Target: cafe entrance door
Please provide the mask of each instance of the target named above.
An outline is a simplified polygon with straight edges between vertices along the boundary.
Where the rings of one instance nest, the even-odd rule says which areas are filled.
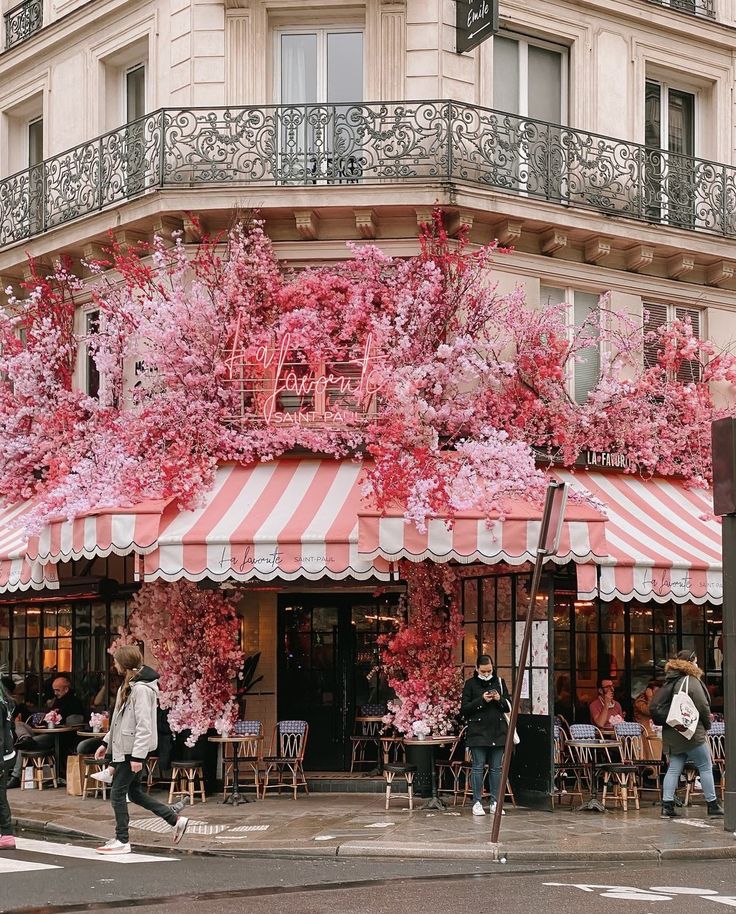
[[[378,636],[393,630],[400,611],[395,593],[377,597],[367,594],[280,595],[279,602],[278,719],[305,719],[310,727],[304,768],[315,771],[349,771],[351,754],[350,740],[357,708],[365,704],[384,703],[391,697],[379,664]]]

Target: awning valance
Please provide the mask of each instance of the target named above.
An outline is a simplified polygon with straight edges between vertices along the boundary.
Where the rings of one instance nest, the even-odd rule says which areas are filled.
[[[661,478],[643,480],[632,475],[579,471],[575,473],[557,472],[557,476],[579,491],[588,492],[605,505],[608,518],[606,525],[607,556],[596,560],[596,565],[578,566],[578,588],[581,599],[591,599],[598,595],[605,600],[670,602],[722,603],[721,525],[712,515],[712,497],[709,490],[689,489],[681,481]]]
[[[294,459],[284,458],[270,462],[246,466],[226,465],[218,469],[214,485],[201,507],[190,511],[167,510],[162,521],[157,548],[144,558],[145,580],[249,580],[345,578],[389,580],[389,563],[361,555],[358,546],[358,517],[361,501],[361,464],[355,461],[314,458]]]
[[[21,504],[4,509],[0,514],[0,589],[8,591],[59,587],[56,565],[61,562],[135,553],[142,555],[154,548],[157,542],[161,515],[169,500],[149,500],[130,507],[116,507],[102,508],[93,513],[81,515],[73,520],[55,519],[48,523],[38,535],[27,536],[24,532],[24,517],[36,507],[36,500],[32,499]]]

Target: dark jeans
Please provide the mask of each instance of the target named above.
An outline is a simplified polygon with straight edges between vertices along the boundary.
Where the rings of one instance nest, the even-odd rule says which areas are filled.
[[[472,782],[473,802],[482,802],[482,793],[485,765],[489,765],[490,777],[490,791],[492,801],[497,801],[499,797],[501,770],[503,755],[503,747],[485,746],[471,746],[472,761],[471,782]]]
[[[14,835],[12,824],[11,812],[7,797],[7,781],[10,773],[0,768],[0,836],[10,835]]]
[[[116,822],[116,838],[123,843],[129,843],[129,815],[126,794],[130,801],[146,809],[165,820],[172,827],[176,824],[177,815],[170,806],[166,805],[155,799],[145,792],[141,785],[142,771],[134,773],[131,768],[130,761],[115,763],[115,770],[111,792],[111,800]]]

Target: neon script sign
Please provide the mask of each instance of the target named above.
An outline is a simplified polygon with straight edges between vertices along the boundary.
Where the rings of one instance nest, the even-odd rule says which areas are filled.
[[[296,350],[288,333],[275,346],[258,346],[254,353],[245,355],[237,332],[233,348],[226,362],[229,382],[237,388],[241,396],[242,420],[259,419],[270,425],[321,424],[344,424],[366,418],[375,407],[376,396],[384,382],[377,375],[372,336],[368,336],[360,357],[354,359],[320,363],[316,369],[303,354]]]

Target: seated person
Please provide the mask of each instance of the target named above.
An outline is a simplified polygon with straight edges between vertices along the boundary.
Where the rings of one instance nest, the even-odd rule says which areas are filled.
[[[589,706],[591,721],[593,725],[603,729],[612,729],[614,724],[623,722],[624,718],[623,710],[619,702],[614,699],[614,685],[611,679],[602,679],[598,691],[598,696]]]
[[[52,683],[52,687],[55,698],[49,709],[58,711],[62,719],[62,726],[81,726],[85,718],[82,702],[73,691],[70,677],[66,674],[57,674]],[[19,739],[17,745],[19,749],[27,751],[52,751],[55,744],[55,737],[51,734],[35,734],[32,736]],[[74,744],[74,733],[61,735],[59,743],[61,753],[60,768],[63,772],[66,762],[66,758]],[[18,752],[14,767],[6,785],[8,788],[19,787],[24,760],[21,752]]]

